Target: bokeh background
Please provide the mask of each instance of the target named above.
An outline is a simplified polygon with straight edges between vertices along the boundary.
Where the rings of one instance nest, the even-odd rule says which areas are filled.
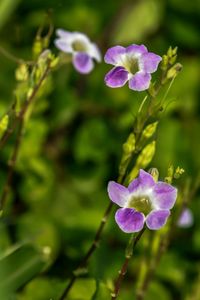
[[[70,64],[64,65],[52,75],[43,97],[37,103],[34,113],[26,129],[14,175],[13,185],[6,208],[6,212],[0,221],[0,254],[3,258],[14,245],[29,243],[49,254],[45,268],[31,280],[26,282],[31,277],[25,273],[24,285],[17,284],[18,290],[8,299],[27,300],[38,300],[57,299],[63,288],[64,284],[90,245],[108,201],[106,189],[108,180],[116,180],[122,145],[130,131],[134,118],[134,112],[138,109],[144,94],[138,94],[125,87],[115,90],[107,88],[104,83],[104,75],[111,68],[103,63],[97,65],[91,74],[84,76],[77,74]],[[181,180],[188,178],[193,182],[197,178],[200,167],[200,103],[199,99],[200,59],[198,55],[200,48],[199,34],[200,2],[183,0],[112,0],[108,1],[74,0],[29,0],[0,0],[0,45],[16,56],[29,60],[32,56],[33,40],[47,13],[50,15],[54,28],[62,28],[67,30],[84,32],[98,44],[103,55],[108,47],[118,44],[126,46],[132,43],[143,43],[152,51],[160,55],[165,54],[169,46],[178,46],[179,60],[184,69],[174,82],[169,94],[169,107],[158,129],[156,154],[151,166],[159,169],[160,177],[163,178],[170,163],[181,166],[186,170]],[[174,229],[175,235],[168,251],[162,259],[145,299],[149,300],[200,299],[200,292],[198,286],[200,275],[200,198],[198,192],[190,205],[194,215],[194,225],[187,229]],[[89,265],[89,273],[85,276],[87,280],[78,282],[70,296],[70,300],[109,299],[109,294],[104,291],[95,299],[95,293],[98,283],[103,281],[105,285],[111,286],[111,279],[115,278],[123,260],[124,250],[128,237],[116,225],[112,214],[106,227],[101,245],[92,258]],[[4,114],[13,101],[16,84],[15,74],[16,64],[0,54],[0,116]],[[122,288],[119,299],[127,300],[134,299],[138,269],[144,249],[145,238],[139,245]],[[0,156],[0,191],[6,179],[7,161],[15,139],[11,139]],[[15,262],[31,261],[20,250],[13,262],[13,277],[18,267]],[[54,53],[58,53],[53,42],[56,34],[52,35],[50,47]],[[29,256],[34,255],[29,248]]]

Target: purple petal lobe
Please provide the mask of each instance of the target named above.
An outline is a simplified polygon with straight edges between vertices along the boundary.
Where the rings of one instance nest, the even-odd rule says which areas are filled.
[[[165,225],[170,214],[170,211],[168,210],[154,210],[147,216],[146,221],[147,227],[152,230],[157,230],[164,226]]]
[[[104,57],[104,59],[107,64],[111,64],[115,65],[121,62],[121,59],[120,58],[122,54],[125,54],[126,50],[124,47],[120,46],[114,46],[116,47],[109,48],[106,53]]]
[[[151,75],[148,73],[146,73],[139,71],[129,80],[129,88],[136,91],[141,91],[145,90],[149,88],[151,79]]]
[[[151,189],[155,186],[155,182],[152,176],[148,173],[141,169],[139,172],[139,174],[138,178],[134,180],[129,184],[128,188],[129,192],[133,193],[134,192],[140,191],[141,192],[145,192],[145,190],[150,189]]]
[[[87,54],[83,52],[78,52],[74,55],[73,60],[73,64],[76,70],[81,73],[84,74],[90,73],[94,66],[94,65],[92,60],[90,56]]]
[[[110,200],[122,207],[124,207],[128,201],[129,193],[128,189],[122,185],[117,183],[113,181],[110,181],[108,185],[108,192]]]
[[[150,52],[143,55],[142,56],[140,60],[140,69],[144,71],[142,72],[148,73],[152,73],[156,71],[158,67],[158,65],[162,59],[160,56]]]
[[[177,189],[172,186],[169,184],[162,182],[157,182],[153,190],[152,200],[156,207],[157,207],[160,209],[170,209],[174,206],[177,196]]]
[[[111,70],[111,71],[106,74],[105,78],[105,82],[107,86],[114,88],[120,87],[124,86],[128,79],[128,72],[122,67],[116,67]]]
[[[187,228],[192,226],[194,221],[193,219],[193,215],[190,209],[187,208],[183,210],[181,214],[181,215],[178,220],[177,225],[182,228]]]
[[[120,208],[122,209],[118,209],[115,215],[115,219],[117,223],[121,230],[127,233],[137,232],[141,230],[143,228],[144,224],[144,216],[142,213],[138,212],[133,209],[129,208]]]
[[[126,49],[126,53],[129,54],[133,55],[137,57],[139,57],[144,54],[148,52],[147,48],[143,45],[139,45],[133,44],[129,46]]]

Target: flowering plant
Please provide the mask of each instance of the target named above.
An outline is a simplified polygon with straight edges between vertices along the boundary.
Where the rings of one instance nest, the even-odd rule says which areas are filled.
[[[129,233],[141,231],[143,227],[145,222],[148,228],[152,230],[157,230],[164,226],[170,214],[170,210],[174,205],[176,200],[177,194],[177,189],[170,185],[161,181],[155,182],[152,176],[148,173],[143,170],[140,170],[138,178],[133,180],[129,185],[128,188],[124,187],[124,186],[113,181],[109,182],[108,187],[108,193],[111,200],[122,208],[118,209],[115,216],[115,219],[120,228],[125,232]]]

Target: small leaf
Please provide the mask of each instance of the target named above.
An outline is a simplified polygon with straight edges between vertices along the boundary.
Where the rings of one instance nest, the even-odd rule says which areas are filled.
[[[20,288],[37,274],[41,272],[44,267],[46,260],[45,255],[40,252],[36,251],[31,245],[24,245],[7,254],[0,259],[0,293],[6,294],[8,295]]]

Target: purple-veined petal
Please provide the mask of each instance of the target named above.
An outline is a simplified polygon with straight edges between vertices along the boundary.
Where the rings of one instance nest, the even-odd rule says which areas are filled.
[[[142,55],[148,52],[147,48],[143,45],[137,45],[133,44],[129,46],[126,49],[126,53],[130,55],[132,55],[139,58]]]
[[[140,70],[141,70],[146,73],[152,73],[156,71],[158,67],[158,65],[162,59],[160,56],[150,52],[141,56],[141,57],[139,61]]]
[[[108,49],[104,57],[104,59],[107,64],[111,64],[116,65],[121,63],[121,55],[122,55],[126,53],[126,49],[124,47],[120,46],[115,46],[113,47]]]
[[[128,80],[128,72],[122,67],[114,67],[111,71],[106,74],[105,78],[105,82],[107,86],[114,88],[116,88],[124,86]]]
[[[93,69],[94,65],[94,64],[90,56],[87,54],[83,52],[77,52],[73,57],[73,64],[76,70],[81,73],[84,74],[88,74]]]
[[[65,39],[59,38],[54,41],[56,42],[54,42],[56,47],[60,50],[67,53],[73,53],[73,50],[71,46]]]
[[[143,230],[142,229],[144,225],[144,221],[145,219],[143,214],[134,210],[135,209],[127,208],[120,208],[122,209],[118,209],[115,215],[115,219],[117,223],[121,230],[127,233],[137,232],[141,230]]]
[[[170,214],[170,211],[168,210],[155,210],[151,212],[150,212],[146,218],[146,223],[148,228],[152,230],[157,230],[164,226],[165,225]]]
[[[143,91],[149,88],[151,79],[151,75],[148,73],[146,73],[139,71],[129,80],[129,88],[136,91]]]
[[[164,182],[157,182],[153,190],[152,197],[152,201],[157,208],[162,209],[170,209],[174,206],[177,196],[177,189],[171,185]]]
[[[190,209],[186,208],[182,211],[182,212],[178,220],[177,225],[182,228],[187,228],[192,226],[194,221],[193,219],[193,215]]]
[[[139,175],[137,179],[135,179],[129,184],[128,189],[130,193],[139,192],[144,192],[150,189],[153,189],[155,185],[155,182],[152,176],[147,172],[141,169],[139,172]]]
[[[129,196],[129,192],[127,188],[122,185],[117,183],[113,181],[110,181],[108,185],[108,192],[110,200],[122,207],[126,206],[126,204],[128,200]]]

